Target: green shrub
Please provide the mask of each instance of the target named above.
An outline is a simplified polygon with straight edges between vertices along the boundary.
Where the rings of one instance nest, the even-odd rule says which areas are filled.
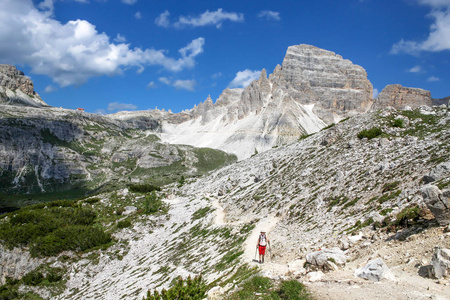
[[[129,187],[130,191],[134,192],[145,193],[149,193],[155,191],[159,191],[161,190],[160,187],[150,184],[143,184],[139,185],[129,185]]]
[[[63,270],[59,268],[53,268],[55,269],[51,269],[46,275],[46,279],[51,283],[57,282],[61,280],[62,278],[62,276]]]
[[[279,299],[294,300],[304,300],[311,299],[311,298],[304,285],[296,280],[289,280],[287,281],[282,281],[282,282],[278,290],[273,293],[279,297]],[[274,298],[276,297],[271,297]]]
[[[44,279],[44,278],[43,274],[37,271],[32,271],[23,276],[22,281],[25,285],[30,285],[35,286],[42,282]]]
[[[404,126],[404,120],[402,119],[394,119],[392,125],[394,127],[403,128]]]
[[[11,300],[16,299],[20,296],[19,295],[16,289],[9,288],[8,286],[2,286],[0,288],[0,300]],[[2,288],[4,287],[4,289]]]
[[[147,214],[152,214],[157,212],[161,210],[165,212],[166,208],[162,200],[156,195],[155,191],[152,191],[150,195],[146,195],[144,201],[144,212]]]
[[[382,134],[382,130],[381,129],[377,127],[374,127],[368,130],[364,130],[360,131],[357,135],[358,138],[361,139],[365,138],[372,139],[381,135]]]
[[[421,211],[419,207],[415,206],[411,207],[404,208],[400,213],[397,214],[396,220],[397,218],[396,225],[401,225],[406,226],[412,221],[416,221],[420,218],[421,214]]]
[[[91,204],[91,205],[100,201],[100,198],[96,197],[93,198],[85,199],[84,202]]]
[[[90,226],[75,225],[73,226],[68,226],[59,228],[48,235],[38,238],[34,244],[30,248],[30,253],[33,257],[40,256],[52,256],[66,250],[83,251],[111,242],[111,236],[103,231],[101,228]]]
[[[120,221],[117,223],[117,227],[120,229],[127,228],[131,226],[131,221],[127,219],[125,220]]]
[[[172,287],[167,290],[163,289],[160,294],[156,289],[154,292],[149,291],[147,293],[147,300],[200,300],[206,297],[207,286],[205,282],[202,278],[202,276],[197,276],[192,279],[190,276],[184,281],[180,276]]]

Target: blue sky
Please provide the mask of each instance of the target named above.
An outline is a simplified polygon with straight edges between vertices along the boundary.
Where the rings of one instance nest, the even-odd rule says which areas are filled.
[[[14,64],[34,80],[35,89],[48,104],[68,108],[83,107],[89,112],[112,113],[120,110],[169,109],[175,112],[191,108],[211,95],[214,101],[226,87],[242,87],[258,76],[263,67],[270,74],[277,64],[281,64],[288,45],[309,44],[332,51],[365,68],[375,90],[380,91],[388,84],[398,84],[430,90],[434,99],[450,96],[450,0],[288,0],[284,1],[248,0],[185,1],[123,0],[0,0],[0,63]]]

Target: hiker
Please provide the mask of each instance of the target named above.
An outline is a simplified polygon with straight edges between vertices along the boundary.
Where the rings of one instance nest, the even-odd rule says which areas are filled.
[[[268,244],[270,248],[270,242],[267,236],[265,231],[261,231],[260,235],[258,239],[257,246],[258,251],[259,249],[259,263],[264,263],[264,259],[266,247]]]

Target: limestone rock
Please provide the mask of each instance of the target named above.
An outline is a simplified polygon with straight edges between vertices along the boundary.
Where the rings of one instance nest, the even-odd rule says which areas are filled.
[[[17,70],[15,66],[3,64],[0,64],[0,104],[19,105],[24,106],[41,107],[48,106],[34,90],[34,86],[32,80],[26,77],[22,71]]]
[[[417,108],[423,105],[432,106],[431,92],[418,88],[414,88],[404,87],[398,84],[393,85],[387,85],[379,94],[377,98],[376,98],[372,107],[372,110],[378,110],[383,109],[387,107],[393,107],[397,109],[403,109],[407,106],[413,109]]]
[[[329,249],[323,248],[321,250],[307,254],[306,257],[306,261],[310,264],[328,270],[333,270],[334,268],[333,264],[340,266],[344,266],[347,260],[344,252],[337,248]]]
[[[450,177],[450,161],[449,161],[438,164],[435,168],[432,169],[428,175],[424,176],[423,180],[427,183],[428,183],[442,179],[448,177]]]
[[[310,282],[314,282],[319,281],[322,279],[325,274],[323,272],[319,271],[315,272],[309,272],[306,277],[306,280]]]
[[[427,206],[435,217],[440,226],[445,226],[450,224],[450,204],[447,198],[438,187],[431,185],[424,186],[421,191],[423,199]]]
[[[432,269],[432,273],[435,278],[439,279],[443,277],[448,277],[450,274],[450,249],[441,248],[437,247],[431,261]]]
[[[325,123],[330,124],[337,121],[336,117],[342,119],[353,114],[366,112],[372,104],[372,95],[373,89],[372,85],[368,79],[366,71],[360,66],[354,64],[349,60],[344,59],[333,52],[322,49],[309,45],[289,46],[281,68],[280,81],[279,85],[286,83],[295,90],[291,92],[293,98],[306,105],[310,104],[314,106],[313,112],[317,114]]]
[[[41,260],[35,258],[31,258],[29,252],[16,248],[12,250],[7,249],[0,245],[0,284],[5,284],[5,277],[9,277],[19,279],[24,275],[32,271],[38,267],[42,262]]]
[[[377,258],[377,259],[369,261],[366,265],[362,267],[357,269],[354,274],[357,277],[372,281],[379,281],[385,278],[388,279],[393,279],[393,275],[391,274],[389,269],[382,259],[381,258]]]

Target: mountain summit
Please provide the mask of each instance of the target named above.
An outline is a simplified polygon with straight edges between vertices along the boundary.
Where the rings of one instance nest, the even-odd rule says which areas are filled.
[[[239,159],[245,159],[255,153],[264,151],[276,146],[296,141],[301,137],[318,131],[324,127],[352,115],[366,112],[372,104],[372,94],[373,88],[364,69],[332,52],[309,45],[303,44],[289,47],[282,65],[277,65],[272,74],[267,78],[266,69],[262,70],[260,77],[244,89],[225,89],[214,104],[210,97],[204,102],[190,110],[176,114],[164,113],[160,136],[163,141],[173,143],[220,149],[237,155]],[[112,117],[131,119],[138,115],[142,116],[142,112],[134,113],[127,112],[114,115]]]

